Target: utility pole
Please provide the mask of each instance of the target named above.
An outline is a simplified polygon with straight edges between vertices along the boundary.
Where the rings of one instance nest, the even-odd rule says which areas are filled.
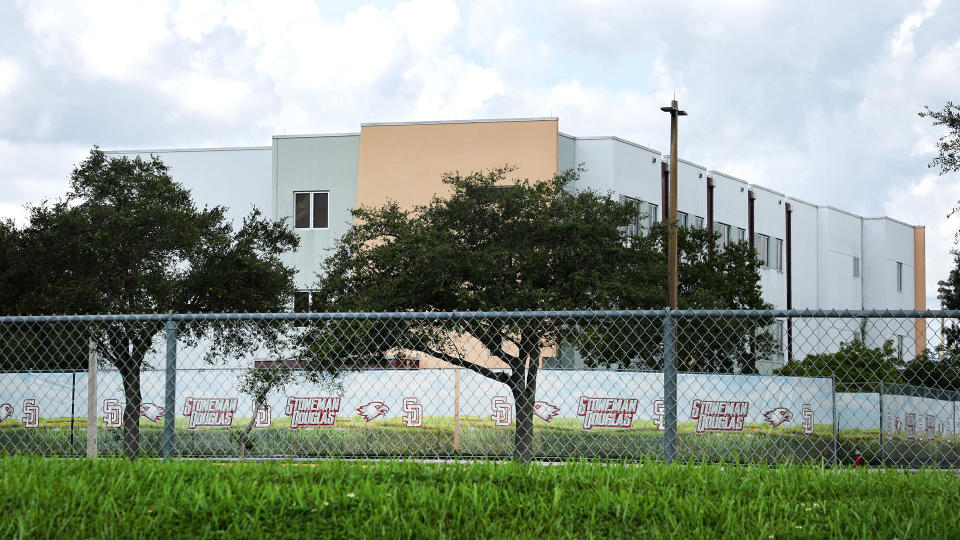
[[[668,292],[670,309],[678,309],[678,248],[677,215],[678,171],[677,159],[678,149],[678,117],[687,115],[686,111],[680,110],[678,106],[678,102],[674,99],[669,107],[661,107],[662,111],[670,113],[671,119],[671,143],[669,181],[668,209],[669,235],[667,250],[668,254]]]

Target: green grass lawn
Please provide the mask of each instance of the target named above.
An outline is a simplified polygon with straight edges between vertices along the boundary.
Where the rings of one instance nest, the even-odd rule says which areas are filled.
[[[353,538],[602,538],[606,537],[755,538],[955,538],[960,528],[960,481],[953,472],[937,471],[900,472],[818,468],[806,466],[749,466],[579,463],[551,466],[504,463],[433,464],[410,462],[245,462],[88,460],[0,457],[0,538],[85,538],[110,537],[191,538],[313,538],[329,536]]]
[[[272,428],[252,430],[243,452],[246,457],[350,458],[431,457],[451,458],[460,457],[501,458],[513,454],[513,427],[493,427],[489,418],[461,417],[459,435],[455,439],[453,418],[427,417],[423,428],[405,428],[397,418],[367,422],[355,417],[339,417],[335,427],[290,430],[286,418],[275,420]],[[768,425],[747,424],[741,433],[695,433],[694,423],[680,423],[677,455],[680,460],[715,461],[821,463],[833,464],[835,451],[838,464],[851,464],[859,451],[867,465],[912,468],[927,466],[960,467],[960,439],[938,436],[935,441],[881,438],[880,431],[842,430],[835,446],[830,426],[818,425],[814,434],[804,435],[798,426],[772,428]],[[663,435],[648,421],[637,421],[631,429],[600,428],[586,431],[578,420],[559,418],[548,424],[537,418],[534,424],[534,453],[540,459],[603,459],[636,461],[663,457]],[[85,456],[85,421],[75,421],[72,441],[69,419],[45,419],[37,429],[27,429],[11,423],[0,424],[0,455],[35,454],[50,456]],[[186,419],[177,419],[176,451],[182,457],[226,458],[240,456],[242,442],[238,435],[249,419],[237,418],[231,428],[186,429]],[[150,458],[162,455],[162,425],[141,419],[141,451]],[[112,456],[122,453],[122,430],[99,428],[99,455]]]

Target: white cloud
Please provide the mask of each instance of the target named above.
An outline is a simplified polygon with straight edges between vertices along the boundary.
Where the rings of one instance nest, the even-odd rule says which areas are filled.
[[[199,73],[187,73],[185,76],[169,79],[160,83],[158,87],[173,98],[180,106],[183,111],[213,120],[222,121],[228,120],[246,105],[250,91],[245,81],[224,77],[217,77]]]
[[[22,81],[22,71],[18,63],[12,59],[0,57],[0,98],[3,98],[11,94],[15,89],[21,85]]]
[[[427,61],[406,72],[405,77],[419,85],[421,90],[416,104],[413,108],[409,118],[426,120],[445,119],[472,118],[480,115],[485,105],[490,99],[504,91],[504,83],[496,71],[480,67],[458,56],[455,55],[431,62]]]
[[[670,5],[552,0],[462,2],[427,0],[343,6],[311,0],[239,0],[171,0],[167,2],[18,0],[23,19],[0,21],[0,34],[14,41],[0,60],[0,96],[14,96],[0,103],[0,139],[16,140],[34,150],[0,154],[2,160],[17,159],[16,171],[0,161],[0,182],[17,188],[17,195],[5,189],[0,205],[39,199],[26,185],[52,176],[62,180],[74,161],[49,160],[49,153],[86,149],[95,140],[114,147],[260,143],[273,133],[356,131],[360,122],[485,117],[559,116],[561,129],[575,135],[618,135],[666,152],[668,144],[667,117],[659,110],[675,93],[690,114],[681,124],[680,152],[683,157],[815,203],[830,204],[869,215],[880,213],[928,226],[928,276],[942,276],[947,261],[933,257],[943,212],[922,211],[923,205],[938,202],[925,188],[932,181],[949,202],[960,198],[946,179],[928,180],[926,167],[940,131],[916,115],[922,106],[960,100],[960,43],[953,23],[960,15],[956,2],[894,0],[886,5],[681,1]]]
[[[168,38],[167,17],[169,6],[164,2],[134,2],[126,0],[84,0],[66,3],[49,0],[19,0],[27,28],[36,38],[35,44],[45,65],[71,70],[85,76],[100,77],[120,81],[129,81],[143,75],[152,55]]]
[[[924,0],[923,11],[912,13],[903,20],[891,43],[891,51],[896,56],[911,56],[914,51],[913,37],[916,31],[923,23],[927,19],[934,15],[942,0]]]
[[[227,13],[226,5],[221,0],[187,0],[180,2],[179,7],[173,15],[174,28],[179,36],[198,43],[218,26],[225,21]]]
[[[0,190],[3,194],[0,204],[0,218],[12,218],[22,225],[26,222],[27,212],[24,206],[29,203],[37,204],[44,200],[54,200],[65,195],[67,190],[70,172],[75,164],[82,160],[90,149],[67,144],[20,143],[0,138]]]

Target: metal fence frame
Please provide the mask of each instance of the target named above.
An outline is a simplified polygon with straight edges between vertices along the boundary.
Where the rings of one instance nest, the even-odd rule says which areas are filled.
[[[559,318],[580,319],[603,318],[642,318],[663,320],[663,350],[664,414],[663,459],[668,463],[674,461],[677,450],[678,413],[677,409],[676,322],[683,319],[696,318],[771,318],[791,320],[795,318],[842,319],[960,319],[960,310],[818,310],[808,309],[776,310],[661,310],[545,311],[425,312],[231,313],[202,313],[5,316],[0,316],[0,326],[15,323],[165,322],[166,349],[163,442],[163,457],[167,460],[176,458],[176,436],[175,427],[178,323],[182,321],[310,321],[412,319],[426,320],[513,319],[536,319]],[[88,360],[87,458],[97,457],[97,356],[91,344]],[[836,390],[833,384],[833,465],[837,464],[838,420],[836,410]],[[949,394],[960,402],[960,393],[937,389],[924,389],[923,393]],[[881,418],[883,414],[883,385],[893,384],[877,381],[881,386],[880,398]],[[956,408],[954,404],[953,419],[956,426]],[[918,387],[897,384],[906,389]],[[883,440],[881,428],[881,449]]]

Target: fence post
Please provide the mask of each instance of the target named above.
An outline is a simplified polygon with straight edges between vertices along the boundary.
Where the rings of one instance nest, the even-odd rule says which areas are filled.
[[[839,416],[836,407],[836,385],[835,376],[831,376],[832,396],[833,422],[833,465],[835,468],[838,464],[838,426]]]
[[[92,336],[88,342],[88,384],[86,450],[86,454],[87,458],[96,458],[98,454],[97,429],[97,362],[96,341]]]
[[[169,318],[166,323],[166,367],[165,404],[163,434],[163,453],[165,461],[171,459],[175,452],[175,429],[176,407],[176,356],[177,334],[177,323]]]
[[[459,453],[460,449],[460,368],[455,366],[454,371],[455,394],[454,409],[454,428],[453,438],[454,450]]]
[[[881,379],[880,384],[879,402],[880,414],[880,441],[881,445],[880,447],[881,465],[886,466],[885,453],[885,429],[884,400],[884,383]]]
[[[677,446],[677,381],[676,358],[676,341],[675,320],[670,310],[664,317],[663,341],[664,383],[664,393],[663,397],[664,407],[664,453],[666,462],[671,463],[675,457]]]

